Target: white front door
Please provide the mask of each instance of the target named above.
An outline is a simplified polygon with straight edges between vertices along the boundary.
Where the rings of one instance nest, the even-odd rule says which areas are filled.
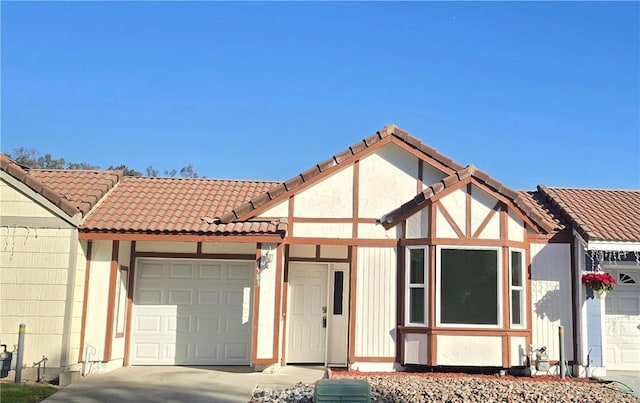
[[[640,366],[640,271],[634,268],[624,269],[617,269],[607,269],[614,277],[619,285],[613,291],[607,294],[605,301],[605,365],[608,370],[638,370]]]
[[[322,264],[290,263],[288,277],[289,287],[287,363],[325,363],[327,300],[327,281],[328,265]]]

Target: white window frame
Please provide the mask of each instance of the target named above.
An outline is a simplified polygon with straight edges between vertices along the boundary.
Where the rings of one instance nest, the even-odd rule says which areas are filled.
[[[527,320],[525,305],[526,307],[526,274],[527,274],[525,266],[525,250],[518,248],[509,248],[509,296],[509,308],[510,328],[526,328]],[[512,277],[512,252],[517,252],[521,254],[521,272],[522,286],[513,286]],[[520,303],[520,312],[521,324],[513,324],[513,313],[512,308],[513,304],[512,299],[513,291],[520,291],[521,296]]]
[[[475,328],[488,329],[486,328],[496,329],[503,328],[503,304],[504,298],[502,294],[503,271],[502,260],[502,247],[498,247],[447,245],[436,245],[436,305],[435,309],[436,315],[436,326],[440,327],[461,328]],[[497,255],[497,290],[498,294],[496,295],[497,301],[497,313],[498,323],[494,325],[476,324],[463,324],[441,323],[441,309],[442,305],[441,296],[441,288],[442,284],[441,277],[441,253],[442,249],[475,250],[488,250],[495,251]]]
[[[116,286],[116,290],[114,327],[115,337],[123,337],[126,329],[127,301],[127,291],[130,279],[129,276],[129,267],[120,265],[117,273]]]
[[[406,254],[405,255],[405,325],[410,326],[417,326],[426,327],[428,324],[429,300],[428,287],[428,246],[407,246],[405,249]],[[410,291],[414,288],[420,288],[424,289],[425,310],[424,321],[423,323],[419,322],[410,322],[411,295]],[[424,254],[424,283],[410,284],[411,265],[410,252],[412,250],[423,250]]]

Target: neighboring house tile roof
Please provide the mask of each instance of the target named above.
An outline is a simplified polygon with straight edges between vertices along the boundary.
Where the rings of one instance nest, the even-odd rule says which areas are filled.
[[[471,177],[484,184],[511,201],[530,219],[535,223],[548,232],[558,229],[558,225],[550,218],[548,214],[535,207],[534,203],[527,197],[520,192],[512,190],[471,164],[460,170],[427,187],[415,197],[391,212],[380,218],[380,222],[385,228],[389,228],[397,224],[398,221],[420,210],[431,197],[442,192],[460,182]]]
[[[123,170],[57,170],[31,169],[28,171],[31,176],[62,195],[65,199],[69,201],[85,216],[102,198],[109,191],[119,182],[123,175]]]
[[[257,220],[222,225],[216,218],[234,207],[276,186],[278,182],[256,181],[199,179],[170,178],[125,177],[101,204],[96,207],[88,216],[83,225],[83,231],[175,233],[275,233],[286,230],[286,221]]]
[[[40,194],[70,217],[74,216],[80,211],[74,203],[49,185],[30,174],[29,168],[20,165],[4,154],[0,154],[0,169],[17,180],[23,183],[37,193]]]
[[[283,194],[296,188],[320,174],[340,164],[354,156],[365,152],[369,148],[387,138],[394,137],[402,141],[412,148],[422,153],[448,168],[451,172],[462,170],[464,166],[455,162],[450,158],[438,152],[433,148],[421,142],[418,138],[414,137],[404,130],[390,123],[379,131],[326,160],[317,164],[306,171],[277,186],[238,206],[234,206],[232,210],[220,217],[220,222],[232,222],[239,219],[245,218],[254,210]]]
[[[573,188],[551,188],[540,185],[537,190],[547,198],[549,202],[562,212],[585,241],[607,241],[640,242],[640,190],[577,189]]]

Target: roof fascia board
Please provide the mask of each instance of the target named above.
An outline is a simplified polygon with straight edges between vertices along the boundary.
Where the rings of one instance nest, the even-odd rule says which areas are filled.
[[[137,233],[122,233],[100,232],[80,232],[79,237],[80,240],[109,240],[132,241],[164,241],[187,242],[217,242],[252,243],[256,242],[269,243],[283,243],[283,237],[281,234],[267,235],[214,235],[192,234],[159,234]]]
[[[430,165],[436,169],[441,171],[447,176],[448,176],[456,172],[452,167],[448,167],[440,162],[429,156],[423,152],[411,146],[406,142],[399,138],[395,136],[390,136],[392,143],[419,159],[425,162]]]
[[[293,194],[298,193],[303,190],[336,172],[347,167],[351,166],[354,162],[392,142],[393,136],[388,136],[373,144],[355,153],[355,154],[323,171],[308,180],[302,179],[303,183],[293,187],[278,195],[276,198],[272,199],[243,215],[238,216],[234,221],[245,221],[256,217],[261,213],[278,203],[288,199]],[[302,173],[293,178],[302,177]]]
[[[12,176],[3,170],[4,171],[0,171],[0,178],[18,191],[26,195],[42,206],[73,226],[78,227],[81,221],[81,212],[79,211],[71,217],[66,212],[42,195],[36,192],[27,185]]]
[[[587,250],[612,251],[636,252],[640,252],[640,242],[636,242],[614,241],[604,241],[590,241],[586,243]]]
[[[546,229],[534,221],[525,214],[522,211],[515,203],[508,198],[498,192],[480,181],[472,174],[471,176],[460,180],[428,198],[425,203],[416,206],[392,222],[383,225],[387,230],[397,225],[402,221],[433,203],[437,202],[444,197],[450,194],[454,191],[463,187],[470,183],[474,184],[493,197],[507,206],[520,218],[534,230],[538,233],[540,233],[540,229]]]

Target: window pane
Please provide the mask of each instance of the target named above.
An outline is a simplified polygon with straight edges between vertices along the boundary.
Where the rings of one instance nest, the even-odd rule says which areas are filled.
[[[425,258],[424,249],[409,249],[410,259],[410,284],[424,284],[424,276]]]
[[[522,286],[522,253],[518,251],[511,251],[511,268],[512,286]]]
[[[410,288],[410,323],[425,323],[425,292],[424,288]]]
[[[511,308],[512,318],[512,324],[518,325],[522,325],[521,312],[521,292],[517,290],[512,290],[512,304]]]
[[[333,306],[333,315],[342,315],[343,311],[343,293],[344,271],[335,271],[334,274],[334,283]]]
[[[441,249],[441,322],[455,324],[489,324],[494,325],[498,324],[498,288],[497,283],[498,269],[497,265],[498,259],[497,250],[469,250]]]

